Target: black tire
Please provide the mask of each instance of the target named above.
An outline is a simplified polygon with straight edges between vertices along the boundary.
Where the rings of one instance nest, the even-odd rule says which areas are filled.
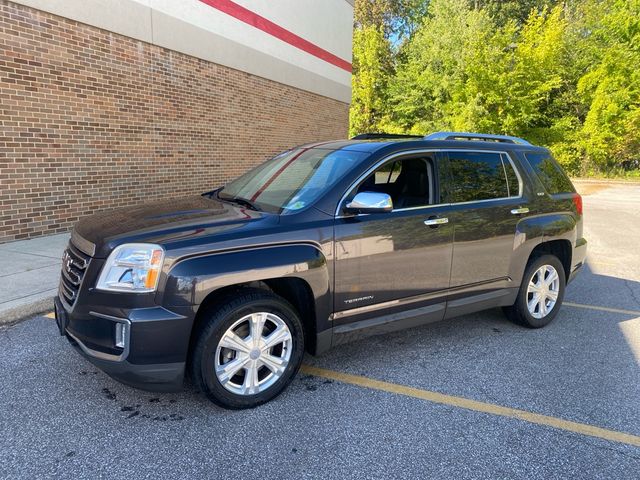
[[[530,261],[525,271],[516,302],[511,306],[503,308],[507,318],[516,323],[529,328],[540,328],[549,324],[556,316],[561,306],[564,295],[566,282],[564,266],[556,256],[547,254],[535,258]],[[557,299],[553,307],[546,315],[541,318],[534,317],[530,312],[527,304],[528,298],[527,288],[536,273],[543,265],[549,265],[553,267],[558,274],[559,282]]]
[[[284,299],[268,291],[250,288],[245,288],[226,298],[220,303],[203,313],[204,317],[193,343],[190,365],[190,372],[193,382],[200,391],[204,392],[211,401],[222,407],[230,409],[242,409],[253,408],[271,400],[281,393],[292,380],[299,369],[304,355],[304,330],[296,310]],[[239,320],[250,313],[265,312],[276,315],[285,322],[291,334],[291,354],[287,366],[277,381],[263,391],[253,394],[236,394],[224,387],[215,372],[215,361],[217,348],[225,332]]]

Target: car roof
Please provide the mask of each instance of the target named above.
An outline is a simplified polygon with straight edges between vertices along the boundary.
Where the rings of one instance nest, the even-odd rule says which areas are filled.
[[[521,144],[493,141],[471,140],[441,140],[417,139],[413,137],[402,138],[353,140],[336,140],[324,142],[318,142],[302,145],[303,148],[312,148],[332,150],[354,151],[359,152],[372,153],[384,150],[389,152],[394,151],[421,149],[456,149],[477,150],[477,149],[488,150],[546,151],[546,148],[528,144]]]

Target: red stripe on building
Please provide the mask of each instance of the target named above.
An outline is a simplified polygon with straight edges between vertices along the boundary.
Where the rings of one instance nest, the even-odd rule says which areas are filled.
[[[220,11],[269,34],[295,47],[327,62],[351,73],[352,69],[352,65],[348,62],[297,35],[260,15],[230,0],[198,0]]]

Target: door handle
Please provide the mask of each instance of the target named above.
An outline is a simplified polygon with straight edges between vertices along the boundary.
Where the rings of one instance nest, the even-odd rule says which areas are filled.
[[[424,221],[425,225],[433,227],[437,227],[438,225],[447,224],[448,222],[448,218],[444,217],[445,218],[436,218],[434,217]]]
[[[523,207],[521,208],[512,209],[511,211],[511,214],[518,215],[522,214],[529,213],[529,208],[525,207]]]

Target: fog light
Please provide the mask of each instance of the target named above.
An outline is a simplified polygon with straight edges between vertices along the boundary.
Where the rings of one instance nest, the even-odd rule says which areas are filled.
[[[124,323],[116,323],[115,328],[115,338],[114,342],[116,347],[125,348],[126,340],[126,331],[128,326]]]

